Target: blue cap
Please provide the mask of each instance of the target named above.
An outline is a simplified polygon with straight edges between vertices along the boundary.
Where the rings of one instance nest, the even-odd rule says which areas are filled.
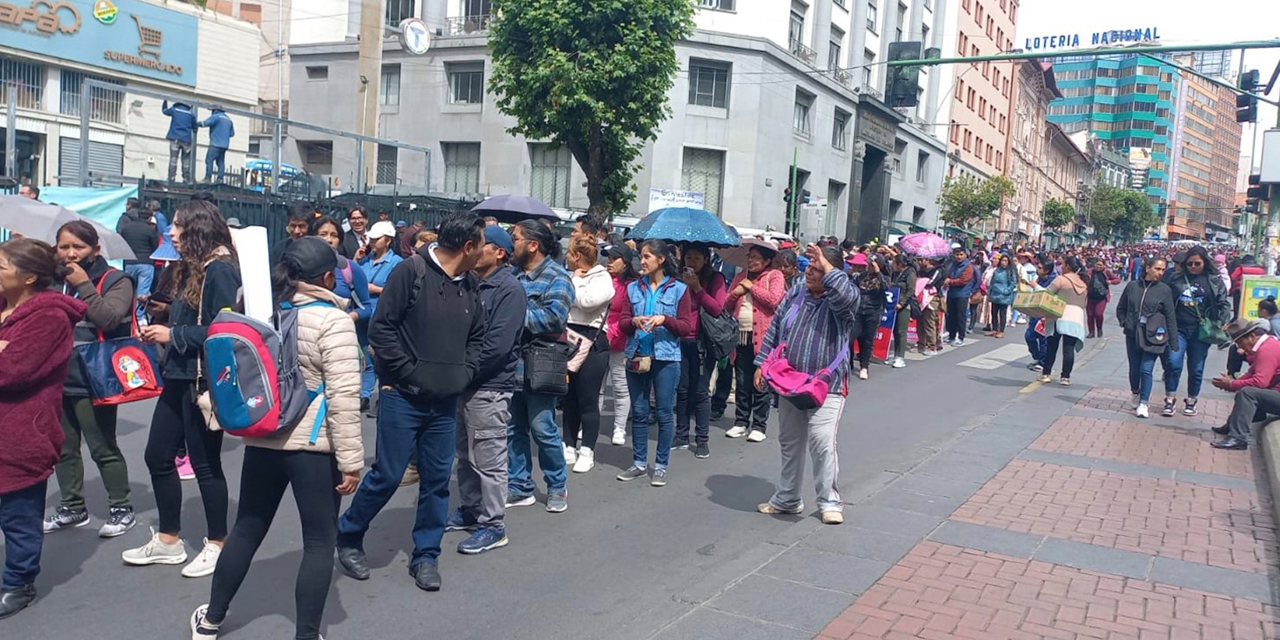
[[[395,227],[398,228],[404,228],[407,226],[407,222],[402,220],[395,222]]]
[[[514,253],[514,244],[511,235],[505,230],[497,225],[485,226],[484,235],[485,244],[493,244],[506,251],[509,256]]]

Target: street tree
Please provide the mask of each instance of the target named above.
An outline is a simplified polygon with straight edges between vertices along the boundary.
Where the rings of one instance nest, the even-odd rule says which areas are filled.
[[[1045,228],[1052,229],[1061,229],[1074,221],[1076,212],[1073,206],[1069,203],[1063,200],[1054,198],[1047,201],[1044,205],[1041,214],[1042,223]]]
[[[489,40],[493,62],[490,88],[497,96],[497,108],[517,121],[509,133],[566,147],[585,174],[590,213],[601,218],[626,209],[635,199],[634,175],[643,144],[656,138],[660,124],[669,117],[668,94],[678,70],[675,42],[693,33],[693,3],[688,0],[492,0],[494,22]]]
[[[1138,191],[1103,184],[1095,187],[1091,195],[1089,210],[1090,218],[1096,232],[1102,236],[1118,236],[1126,240],[1137,240],[1144,236],[1148,229],[1161,223],[1146,195]]]
[[[988,179],[980,180],[970,175],[963,175],[958,178],[949,177],[945,180],[941,191],[936,201],[939,205],[941,219],[948,225],[968,230],[979,223],[994,216],[996,212],[1003,204],[1005,199],[1014,195],[1016,191],[1014,184],[1009,178],[1002,176],[994,176]]]

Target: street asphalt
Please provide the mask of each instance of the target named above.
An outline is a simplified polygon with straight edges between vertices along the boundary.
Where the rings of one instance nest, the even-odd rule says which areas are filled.
[[[445,584],[438,594],[417,590],[406,570],[416,489],[402,488],[374,523],[365,543],[374,575],[360,583],[336,571],[324,619],[325,638],[437,638],[458,640],[500,638],[633,639],[707,636],[686,627],[706,617],[699,604],[724,593],[760,590],[738,618],[705,621],[740,639],[792,637],[751,623],[749,617],[769,618],[771,580],[752,574],[798,537],[818,529],[811,484],[805,483],[806,514],[782,519],[757,514],[754,507],[771,495],[779,466],[778,444],[773,437],[759,444],[722,437],[730,419],[712,423],[711,458],[699,461],[688,451],[673,451],[667,487],[618,482],[613,477],[630,463],[630,447],[614,447],[603,434],[594,471],[569,476],[569,511],[556,515],[544,511],[541,476],[538,506],[511,509],[506,519],[511,545],[480,556],[461,556],[454,549],[464,533],[446,533],[440,567]],[[142,403],[122,408],[120,441],[128,459],[140,525],[120,539],[100,540],[95,534],[107,510],[105,492],[86,450],[87,498],[94,521],[91,526],[47,536],[36,604],[0,625],[0,638],[168,639],[188,637],[187,621],[193,609],[208,600],[210,579],[184,579],[176,567],[125,567],[120,551],[143,544],[156,520],[153,495],[142,458],[152,404]],[[1033,379],[1027,361],[1019,327],[1002,340],[985,338],[899,370],[873,365],[870,381],[853,380],[839,435],[840,490],[846,502],[855,506],[954,442],[964,432],[1010,406]],[[299,524],[292,498],[288,495],[229,614],[222,637],[234,639],[292,638],[294,610],[293,585],[301,553]],[[203,512],[195,482],[186,482],[182,534],[193,554],[204,536]],[[233,519],[240,485],[242,442],[228,436],[222,455],[231,489]],[[375,433],[373,420],[365,419],[366,452],[372,455]],[[1081,368],[1103,342],[1091,341]],[[56,482],[50,480],[49,505],[57,504]],[[1105,351],[1123,350],[1123,343],[1112,337]],[[902,521],[903,533],[916,537],[910,521]]]

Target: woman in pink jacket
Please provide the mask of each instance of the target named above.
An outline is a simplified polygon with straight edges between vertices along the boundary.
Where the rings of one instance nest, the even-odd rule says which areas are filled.
[[[766,426],[772,394],[768,391],[757,390],[754,383],[756,368],[754,361],[766,331],[786,291],[784,274],[771,266],[777,251],[765,244],[756,244],[748,250],[747,269],[736,276],[730,286],[724,305],[732,310],[739,323],[739,344],[732,356],[736,372],[735,425],[726,432],[727,437],[736,438],[747,435],[749,442],[760,442],[766,439]]]

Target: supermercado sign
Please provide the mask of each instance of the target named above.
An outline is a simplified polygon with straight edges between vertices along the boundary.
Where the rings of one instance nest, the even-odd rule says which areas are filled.
[[[191,86],[196,84],[198,20],[195,16],[137,0],[116,0],[112,3],[118,10],[108,22],[95,17],[95,8],[102,10],[94,0],[0,0],[0,45],[50,57]]]
[[[1065,49],[1075,49],[1087,47],[1106,46],[1124,43],[1149,42],[1159,40],[1160,36],[1157,27],[1146,27],[1142,28],[1100,31],[1089,34],[1052,34],[1044,36],[1030,37],[1025,38],[1024,50],[1028,51]]]

